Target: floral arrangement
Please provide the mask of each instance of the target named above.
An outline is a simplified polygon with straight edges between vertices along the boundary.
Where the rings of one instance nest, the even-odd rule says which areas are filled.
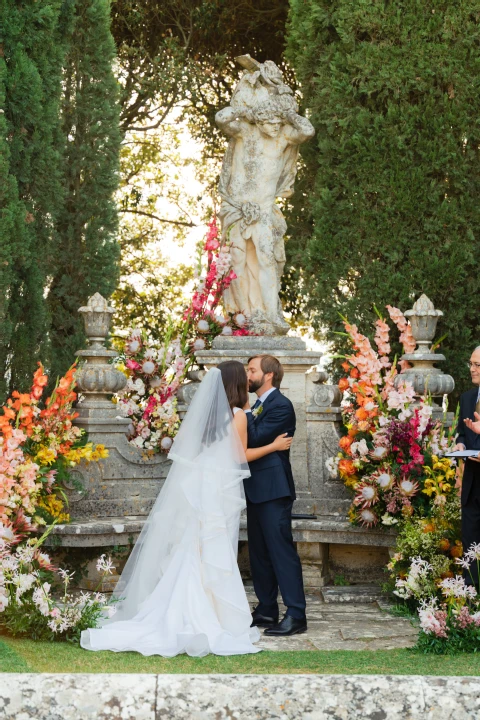
[[[190,304],[184,311],[182,325],[178,329],[171,323],[163,346],[159,349],[152,346],[146,333],[137,329],[132,330],[125,343],[123,354],[118,358],[116,367],[126,373],[128,379],[126,390],[116,399],[122,416],[130,418],[129,439],[132,444],[148,453],[169,452],[181,420],[178,415],[176,394],[187,373],[196,363],[195,353],[208,347],[217,335],[248,335],[247,320],[243,313],[231,314],[228,318],[222,313],[219,306],[224,292],[236,277],[232,269],[228,238],[224,243],[219,242],[217,225],[215,217],[209,225],[206,239],[199,245],[195,269],[196,284]]]
[[[454,433],[456,423],[446,432],[443,421],[434,421],[429,397],[416,398],[412,385],[398,378],[408,368],[408,362],[391,360],[390,327],[380,314],[375,324],[374,348],[367,337],[361,334],[356,326],[344,321],[345,331],[352,345],[352,353],[344,358],[343,367],[347,374],[338,383],[343,394],[342,407],[344,435],[339,439],[339,454],[326,462],[332,475],[339,475],[351,490],[353,498],[349,514],[350,522],[367,528],[396,526],[396,551],[387,567],[391,578],[387,587],[410,606],[425,603],[441,602],[444,590],[455,576],[457,559],[463,554],[460,537],[460,508],[455,461],[445,457],[445,453],[455,444]],[[409,325],[399,309],[387,305],[390,317],[400,332],[400,340],[406,353],[415,350],[415,342]]]
[[[72,423],[77,415],[72,408],[77,396],[75,392],[75,364],[57,383],[51,395],[41,404],[48,379],[40,362],[30,392],[24,393],[14,392],[4,405],[0,420],[0,622],[15,633],[27,632],[33,637],[72,637],[107,609],[108,605],[103,597],[97,595],[73,600],[67,591],[71,576],[67,571],[55,568],[48,555],[42,551],[41,546],[56,523],[69,521],[62,484],[68,476],[68,469],[83,461],[97,461],[109,455],[103,446],[85,443],[82,430]],[[63,582],[63,597],[59,602],[51,594],[59,579]],[[40,530],[45,524],[49,526],[39,538]],[[105,572],[111,572],[110,566],[104,565]]]
[[[413,599],[419,603],[418,613],[420,628],[417,648],[423,652],[440,654],[456,652],[477,652],[480,645],[480,599],[474,584],[469,586],[461,575],[451,575],[439,581],[431,564],[420,557],[413,557],[411,563],[410,569],[404,580],[397,580],[397,594],[404,599]],[[471,573],[471,563],[476,564],[478,573],[480,557],[480,545],[473,544],[463,556],[457,558],[456,563]]]
[[[453,443],[452,433],[445,434],[443,422],[432,420],[432,408],[426,396],[416,404],[414,388],[407,382],[393,384],[397,374],[396,363],[390,360],[389,326],[380,316],[376,322],[375,342],[377,350],[373,348],[368,338],[360,333],[355,325],[344,322],[346,333],[352,344],[354,353],[346,357],[343,366],[348,375],[340,379],[339,386],[343,393],[342,416],[346,432],[339,442],[340,453],[326,463],[332,475],[338,473],[354,494],[349,516],[352,523],[371,527],[380,523],[385,526],[397,524],[401,520],[415,515],[428,516],[435,507],[444,505],[449,495],[455,493],[455,462],[441,457]],[[415,346],[410,327],[399,310],[388,306],[389,314],[401,332],[400,338],[406,352],[411,352]]]

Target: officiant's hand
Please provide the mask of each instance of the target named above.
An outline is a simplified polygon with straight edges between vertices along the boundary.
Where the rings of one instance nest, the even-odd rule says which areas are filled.
[[[468,418],[465,419],[464,422],[467,428],[468,428],[477,434],[480,434],[480,416],[476,411],[474,414],[476,421],[474,421]]]
[[[285,451],[289,449],[292,443],[293,439],[292,437],[289,437],[287,433],[282,433],[284,434],[278,436],[272,443],[272,448],[276,451]]]

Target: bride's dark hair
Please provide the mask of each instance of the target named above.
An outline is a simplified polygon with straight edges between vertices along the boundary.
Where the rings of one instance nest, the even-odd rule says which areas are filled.
[[[229,404],[231,409],[235,407],[243,408],[248,399],[247,388],[247,376],[244,366],[240,362],[232,360],[223,362],[217,366],[221,373],[223,383]]]

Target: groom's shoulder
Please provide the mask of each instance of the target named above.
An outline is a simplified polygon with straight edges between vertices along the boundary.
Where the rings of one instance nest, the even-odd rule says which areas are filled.
[[[280,405],[280,403],[286,407],[293,410],[293,405],[289,398],[287,398],[279,389],[275,395],[276,396],[276,400]]]

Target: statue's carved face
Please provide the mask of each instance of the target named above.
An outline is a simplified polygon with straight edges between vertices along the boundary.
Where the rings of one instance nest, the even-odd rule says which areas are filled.
[[[265,135],[272,138],[278,136],[282,126],[282,121],[278,118],[274,118],[263,121],[257,122],[257,125],[261,132]]]

